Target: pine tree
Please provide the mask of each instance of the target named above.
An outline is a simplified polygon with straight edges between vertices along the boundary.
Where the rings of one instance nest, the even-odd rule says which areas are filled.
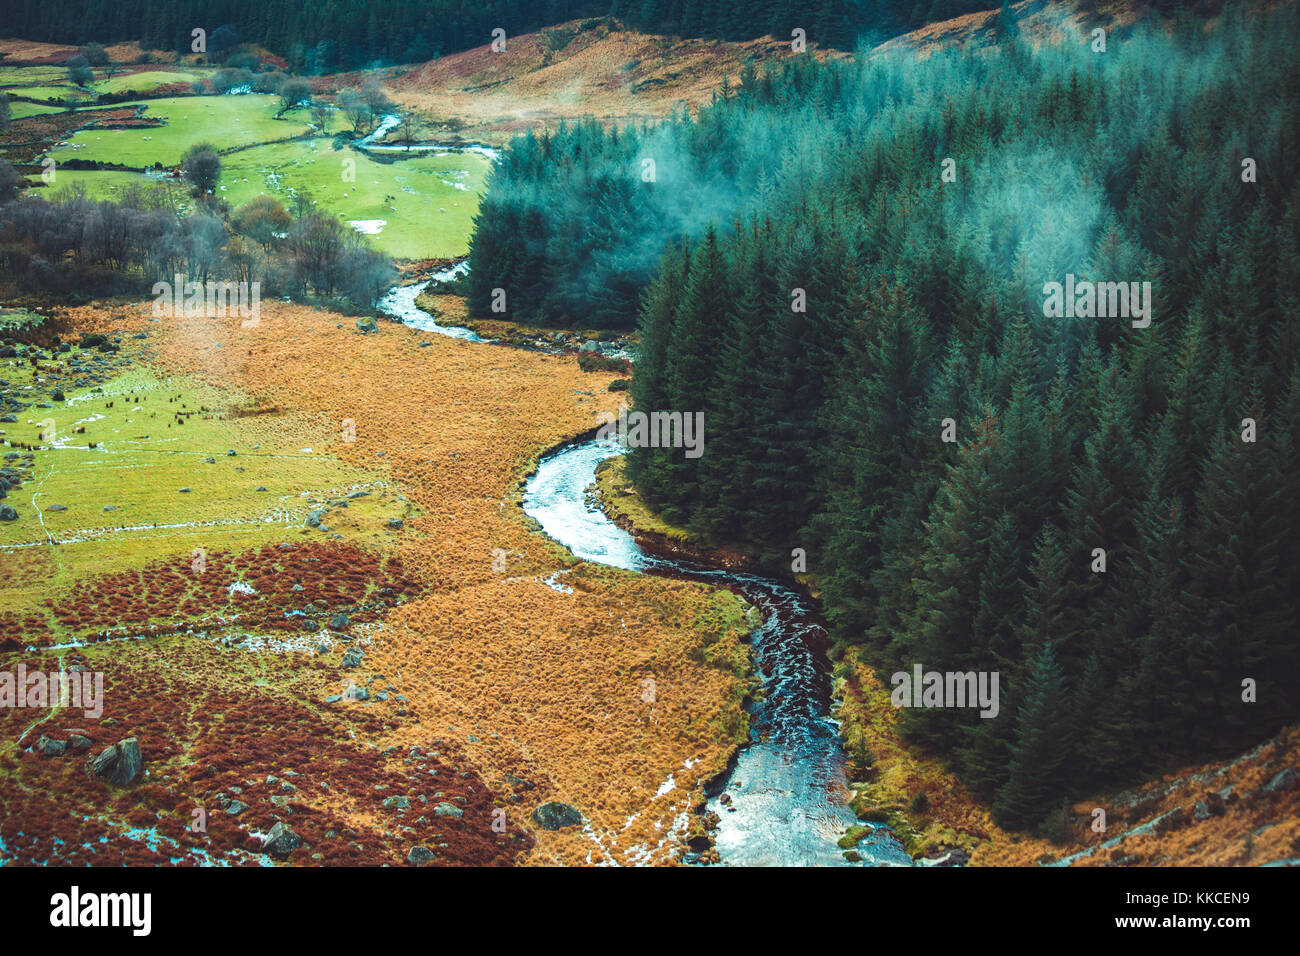
[[[1017,715],[1016,739],[1012,750],[1007,779],[994,805],[994,820],[1001,826],[1016,829],[1029,826],[1041,819],[1047,808],[1064,792],[1059,770],[1069,751],[1069,710],[1064,677],[1056,661],[1050,644],[1044,644],[1036,651]]]

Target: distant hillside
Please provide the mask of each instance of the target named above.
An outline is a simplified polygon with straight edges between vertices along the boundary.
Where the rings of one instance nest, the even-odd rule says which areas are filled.
[[[734,86],[747,62],[761,63],[791,56],[790,42],[764,38],[741,42],[695,39],[672,39],[629,30],[618,20],[607,18],[572,22],[510,39],[505,53],[493,53],[487,45],[388,74],[386,83],[401,106],[421,113],[432,120],[448,123],[467,138],[493,138],[580,115],[610,120],[662,117],[679,106],[695,107],[707,102],[726,82]],[[813,44],[813,55],[819,58],[848,56],[840,51],[821,51]],[[331,77],[344,85],[358,78]]]
[[[241,41],[258,44],[285,58],[294,72],[316,74],[422,61],[478,47],[503,31],[507,38],[585,17],[615,16],[634,29],[663,36],[744,41],[770,35],[788,43],[795,30],[820,47],[853,50],[928,25],[975,17],[970,26],[986,24],[992,13],[977,11],[997,4],[987,0],[933,0],[925,5],[898,0],[529,0],[428,0],[419,4],[401,0],[169,0],[164,4],[153,0],[62,0],[57,5],[33,0],[0,0],[0,35],[64,44],[111,43],[139,40],[144,48],[190,53],[193,28],[202,26],[213,40],[207,50],[218,62]],[[1081,0],[1077,8],[1089,13],[1111,7],[1154,9],[1166,14],[1189,8],[1202,15],[1218,8],[1218,0],[1169,0],[1121,4]]]
[[[986,0],[978,5],[990,8],[977,10],[947,19],[932,18],[924,25],[888,39],[875,48],[881,52],[904,47],[923,50],[949,46],[982,46],[997,43],[1004,30],[1012,30],[1032,45],[1085,35],[1098,26],[1120,37],[1140,21],[1155,17],[1168,19],[1194,9],[1200,16],[1213,16],[1223,8],[1223,0],[1136,0],[1026,0],[1008,5],[1013,21],[1004,27],[1002,9]]]

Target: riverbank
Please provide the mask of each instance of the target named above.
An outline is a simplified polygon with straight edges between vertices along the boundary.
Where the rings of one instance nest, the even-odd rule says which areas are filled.
[[[986,811],[935,758],[919,755],[903,743],[897,729],[897,712],[889,702],[889,692],[868,667],[846,656],[835,665],[831,705],[849,761],[846,770],[853,797],[849,805],[864,826],[847,829],[841,845],[848,854],[873,824],[884,824],[895,832],[910,857],[937,865],[963,865],[975,848],[995,830]],[[720,546],[664,521],[647,506],[624,476],[625,458],[607,460],[597,471],[597,497],[606,514],[650,553],[674,559],[686,559],[710,566],[767,575],[773,574],[738,546]]]
[[[640,340],[636,333],[621,333],[612,331],[569,328],[543,328],[503,319],[483,319],[469,316],[464,296],[437,290],[430,285],[415,298],[414,304],[434,317],[442,324],[466,328],[486,340],[525,349],[569,352],[592,355],[598,363],[604,358],[617,363],[625,356],[634,354]],[[435,262],[433,267],[423,269],[420,274],[427,275],[430,271],[446,269],[464,260],[444,260]],[[630,368],[611,366],[607,369],[630,375]]]

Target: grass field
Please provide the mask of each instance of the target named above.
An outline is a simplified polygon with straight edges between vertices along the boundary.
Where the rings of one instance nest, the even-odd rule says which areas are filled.
[[[209,142],[221,149],[286,139],[306,132],[309,127],[305,113],[299,109],[291,119],[275,119],[280,104],[277,98],[269,95],[248,94],[239,96],[172,97],[123,106],[145,105],[147,117],[164,120],[165,126],[153,128],[89,130],[76,134],[68,145],[49,152],[58,162],[73,158],[143,167],[159,162],[166,166],[176,165],[190,146],[200,142]]]
[[[117,199],[133,184],[151,182],[138,173],[107,170],[69,170],[62,165],[73,159],[119,164],[131,167],[176,166],[187,149],[199,142],[209,142],[224,152],[218,195],[236,207],[263,193],[276,196],[288,206],[297,194],[308,193],[320,208],[369,235],[375,248],[399,258],[439,258],[465,255],[490,161],[477,153],[415,154],[411,159],[377,160],[356,150],[334,148],[332,139],[321,136],[309,141],[284,142],[312,129],[306,110],[300,107],[279,118],[279,98],[266,94],[167,97],[138,103],[120,104],[117,108],[144,107],[144,116],[163,121],[163,126],[125,129],[86,129],[47,153],[59,164],[55,187],[82,183],[92,198]],[[79,92],[65,82],[65,70],[50,67],[0,68],[0,82],[45,83],[21,88],[24,95],[41,98],[74,97]],[[118,76],[95,85],[101,91],[145,88],[196,77],[200,72],[156,70]],[[14,103],[16,118],[54,111],[52,107]],[[343,115],[334,112],[327,132],[334,133],[347,128]],[[178,185],[175,198],[182,209],[191,202]]]
[[[61,188],[77,184],[85,185],[89,198],[119,200],[127,186],[142,185],[173,190],[176,201],[181,204],[191,202],[182,183],[168,179],[154,179],[140,173],[110,170],[72,170],[59,168],[55,172],[55,180],[50,189],[37,194],[52,198]]]
[[[194,72],[157,70],[120,74],[106,80],[97,80],[92,87],[100,93],[116,93],[131,90],[142,93],[151,91],[161,86],[177,83],[191,83],[200,77]]]
[[[238,417],[231,411],[252,406],[245,396],[182,376],[165,380],[138,364],[96,388],[69,391],[49,409],[31,407],[18,415],[18,422],[0,425],[5,442],[42,446],[33,459],[32,478],[10,492],[5,502],[19,511],[18,521],[0,523],[0,553],[12,573],[0,593],[0,611],[33,613],[41,599],[85,577],[144,566],[151,562],[196,551],[240,551],[283,540],[324,540],[330,533],[369,543],[392,539],[385,520],[404,516],[405,504],[386,492],[387,472],[344,464],[326,450],[341,439],[338,426],[278,412]],[[50,381],[34,382],[32,367],[8,359],[0,368],[11,392],[43,394]],[[371,492],[330,515],[328,533],[305,527],[311,508],[360,488]]]
[[[65,82],[67,78],[67,68],[59,66],[41,66],[9,67],[0,65],[0,87],[20,86],[42,84],[60,84]]]
[[[46,102],[58,100],[88,101],[95,95],[70,84],[45,84],[37,86],[13,87],[4,87],[3,92],[15,96],[21,96]]]
[[[6,67],[0,64],[0,89],[15,93],[20,87],[25,91],[21,94],[43,97],[66,96],[70,91],[85,96],[94,93],[117,93],[128,90],[147,92],[162,86],[175,83],[190,83],[199,78],[200,72],[176,70],[146,70],[138,72],[120,72],[106,79],[102,68],[95,68],[96,79],[86,91],[69,83],[67,68],[59,66]]]
[[[476,153],[457,153],[440,156],[423,155],[393,163],[380,163],[353,149],[334,150],[328,138],[257,147],[225,155],[218,194],[236,207],[261,194],[274,195],[288,206],[296,192],[307,191],[320,207],[348,222],[382,220],[385,224],[369,237],[375,247],[398,258],[451,257],[466,254],[482,187],[489,168],[488,160]],[[84,183],[91,198],[117,199],[132,184],[160,184],[138,173],[103,170],[62,170],[57,170],[56,187]],[[343,181],[344,160],[355,162],[355,182]],[[183,204],[190,202],[182,186],[175,183],[176,199]]]
[[[31,116],[59,112],[61,108],[56,106],[43,105],[25,102],[10,101],[10,114],[12,119],[19,119]]]
[[[223,158],[222,196],[234,204],[241,204],[263,192],[278,196],[286,205],[294,191],[306,190],[320,206],[348,222],[367,221],[386,223],[370,238],[376,247],[398,258],[445,257],[465,255],[489,162],[479,154],[469,153],[417,157],[393,163],[380,163],[355,150],[334,150],[324,138],[308,142],[266,146],[235,153]],[[344,161],[354,161],[355,182],[343,181]]]

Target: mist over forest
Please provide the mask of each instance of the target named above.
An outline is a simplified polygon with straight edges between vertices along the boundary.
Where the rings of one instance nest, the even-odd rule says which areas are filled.
[[[490,182],[473,240],[469,306],[486,315],[499,288],[513,317],[540,324],[640,325],[643,348],[632,391],[637,408],[705,411],[708,451],[696,462],[670,449],[634,448],[628,474],[664,517],[719,541],[743,541],[781,568],[800,547],[821,583],[839,654],[859,655],[886,677],[918,661],[956,671],[1001,665],[1007,720],[982,720],[972,711],[909,709],[904,720],[914,738],[941,748],[1008,826],[1034,826],[1063,799],[1150,767],[1238,747],[1293,718],[1300,655],[1290,637],[1297,617],[1296,495],[1300,386],[1296,363],[1300,212],[1297,184],[1297,14],[1287,8],[1224,18],[1215,28],[1143,29],[1099,54],[1088,37],[1034,48],[1012,37],[979,53],[884,54],[824,65],[804,57],[747,75],[709,107],[655,126],[607,130],[591,122],[517,140]],[[1123,316],[1045,317],[1045,283],[1078,280],[1151,283],[1154,316],[1144,329]],[[1259,705],[1240,707],[1241,676],[1259,680]],[[1258,427],[1258,443],[1241,440],[1248,418]],[[946,419],[956,423],[957,442],[940,439]],[[1094,548],[1105,550],[1105,573],[1096,573]]]

